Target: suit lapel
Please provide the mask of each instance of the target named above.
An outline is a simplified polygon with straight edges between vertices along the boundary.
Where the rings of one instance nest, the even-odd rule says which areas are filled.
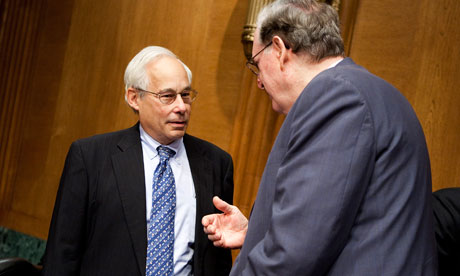
[[[143,162],[143,157],[138,124],[128,131],[128,134],[117,144],[121,152],[112,155],[112,162],[124,213],[135,254],[137,259],[138,265],[141,275],[145,275],[146,253],[147,244],[145,187],[144,169]]]
[[[212,206],[213,189],[212,188],[212,169],[206,153],[202,148],[198,147],[192,137],[186,134],[184,137],[184,145],[186,149],[191,171],[195,189],[197,200],[197,221],[199,221],[201,226],[201,217],[204,213],[208,212],[213,212],[213,208],[207,207],[211,205],[209,203],[210,201]]]

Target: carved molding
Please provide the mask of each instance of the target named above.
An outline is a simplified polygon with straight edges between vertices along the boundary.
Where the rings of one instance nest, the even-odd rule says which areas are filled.
[[[274,0],[250,0],[248,14],[246,22],[242,35],[242,42],[244,50],[245,55],[247,59],[251,58],[252,52],[252,46],[254,39],[254,32],[255,34],[257,16],[262,8],[272,2]]]

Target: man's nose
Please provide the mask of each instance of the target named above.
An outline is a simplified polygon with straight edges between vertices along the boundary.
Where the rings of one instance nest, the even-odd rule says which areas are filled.
[[[184,113],[186,110],[186,105],[183,100],[181,94],[177,94],[175,101],[173,104],[175,105],[175,111],[180,113]]]

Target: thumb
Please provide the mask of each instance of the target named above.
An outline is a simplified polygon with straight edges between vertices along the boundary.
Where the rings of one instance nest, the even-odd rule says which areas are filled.
[[[216,208],[221,211],[225,213],[226,214],[228,214],[232,212],[232,205],[231,205],[226,202],[222,200],[217,196],[214,196],[213,199],[213,203]]]

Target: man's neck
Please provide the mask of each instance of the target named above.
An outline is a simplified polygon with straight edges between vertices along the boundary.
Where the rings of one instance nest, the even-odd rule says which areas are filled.
[[[294,70],[290,77],[291,79],[291,87],[289,90],[293,92],[292,97],[292,103],[289,109],[299,96],[304,89],[311,81],[315,77],[321,72],[330,68],[334,66],[339,62],[344,59],[341,55],[336,57],[329,57],[324,59],[319,62],[306,62],[304,58],[296,60],[297,64]],[[286,113],[289,111],[287,109]]]
[[[299,74],[297,79],[299,80],[298,87],[300,90],[299,94],[310,82],[316,76],[323,71],[328,69],[332,67],[345,58],[341,56],[336,57],[329,57],[322,60],[318,62],[303,62],[299,67],[298,74]]]

